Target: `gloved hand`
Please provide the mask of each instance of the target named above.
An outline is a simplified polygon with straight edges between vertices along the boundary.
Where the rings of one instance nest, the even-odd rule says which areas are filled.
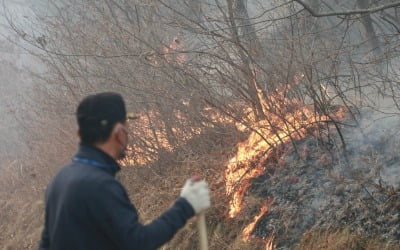
[[[208,185],[204,180],[197,181],[194,179],[188,179],[185,184],[181,191],[181,192],[180,196],[184,198],[190,203],[194,210],[197,215],[199,213],[210,207],[211,203],[210,204],[210,199]]]

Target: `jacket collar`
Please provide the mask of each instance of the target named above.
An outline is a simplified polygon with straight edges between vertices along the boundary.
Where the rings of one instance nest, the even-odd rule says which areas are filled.
[[[115,176],[115,175],[120,169],[120,167],[118,163],[110,156],[98,148],[94,146],[82,144],[80,144],[79,148],[77,153],[75,154],[74,159],[83,159],[83,161],[86,161],[95,163],[94,165],[98,164],[101,165],[104,170]],[[91,165],[90,163],[87,165]]]

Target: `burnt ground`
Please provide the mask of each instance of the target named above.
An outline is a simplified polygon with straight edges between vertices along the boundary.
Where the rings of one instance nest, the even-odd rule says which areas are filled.
[[[253,184],[250,193],[263,199],[268,198],[272,200],[272,204],[266,214],[261,218],[253,232],[253,236],[264,238],[275,234],[278,249],[292,249],[307,230],[348,228],[351,232],[364,237],[376,237],[399,242],[400,247],[400,134],[396,131],[397,125],[386,129],[379,125],[377,129],[364,130],[358,134],[354,128],[344,128],[343,132],[346,140],[346,156],[341,148],[338,138],[332,138],[324,142],[316,137],[304,139],[295,143],[297,152],[289,145],[284,145],[276,151],[274,157],[269,157],[264,164],[267,173],[253,180]]]

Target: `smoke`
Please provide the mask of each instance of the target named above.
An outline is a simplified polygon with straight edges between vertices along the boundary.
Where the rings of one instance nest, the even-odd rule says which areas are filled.
[[[400,117],[396,114],[388,114],[369,109],[363,109],[358,129],[348,129],[344,134],[348,143],[347,147],[351,157],[350,172],[359,174],[358,170],[366,174],[366,177],[379,184],[384,184],[388,186],[400,187],[400,159],[399,155],[400,137]]]
[[[30,29],[30,21],[35,15],[31,7],[35,5],[39,1],[17,0],[8,0],[0,6],[0,94],[0,139],[2,142],[0,145],[0,160],[3,162],[14,162],[28,153],[29,149],[27,143],[32,138],[29,133],[31,128],[32,120],[36,116],[32,112],[32,107],[35,107],[35,103],[32,97],[32,89],[34,81],[31,72],[39,73],[44,71],[43,65],[27,51],[23,48],[28,45],[23,43],[22,39],[10,28],[9,21],[11,20],[24,29]]]

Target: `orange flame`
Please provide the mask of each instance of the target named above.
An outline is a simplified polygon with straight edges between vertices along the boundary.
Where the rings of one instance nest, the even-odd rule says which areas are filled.
[[[254,217],[253,221],[243,230],[243,240],[246,242],[248,242],[250,238],[250,236],[254,229],[257,223],[261,218],[268,210],[268,201],[266,201],[261,208],[259,213],[258,215]]]
[[[190,129],[184,130],[179,125],[187,122],[189,118],[183,113],[178,110],[173,111],[173,117],[179,122],[171,125],[176,125],[180,127],[171,127],[174,137],[179,138],[179,140],[175,145],[171,145],[163,122],[160,113],[156,108],[139,114],[140,119],[129,123],[129,130],[131,141],[126,152],[127,156],[119,163],[123,166],[139,166],[153,163],[155,161],[159,151],[168,152],[173,152],[176,148],[189,141],[194,135],[198,135],[202,133],[205,127],[190,127]],[[206,119],[204,120],[212,120],[219,123],[228,123],[232,121],[222,115],[217,110],[207,107],[202,110],[202,114]],[[204,126],[213,127],[212,123],[207,124],[203,123]],[[188,100],[184,100],[183,105],[189,105]]]
[[[265,96],[262,90],[257,87],[257,84],[254,79],[254,84],[258,91],[258,96],[266,119],[256,122],[254,117],[249,119],[254,121],[252,126],[254,129],[247,140],[239,144],[236,155],[228,162],[225,172],[225,188],[226,194],[230,197],[228,214],[230,218],[234,218],[241,210],[243,206],[243,200],[246,193],[251,184],[249,180],[264,173],[263,163],[268,157],[271,152],[271,149],[282,143],[286,143],[292,139],[299,139],[306,135],[309,128],[317,126],[318,123],[331,120],[326,116],[317,114],[312,108],[295,98],[289,99],[287,96],[288,91],[295,85],[299,83],[303,75],[299,75],[293,84],[288,84],[279,89],[276,89],[272,95]],[[256,216],[251,224],[245,230],[244,234],[247,235],[253,230],[256,223],[267,210],[266,206],[263,206],[260,215]],[[343,118],[345,111],[341,109],[331,116],[339,119]],[[255,162],[256,166],[251,166]]]
[[[241,211],[243,203],[243,199],[250,185],[250,180],[264,173],[263,163],[268,157],[271,149],[282,143],[286,143],[292,139],[298,139],[303,137],[307,134],[307,130],[321,122],[331,120],[326,116],[316,114],[311,108],[301,103],[299,100],[286,98],[284,91],[291,87],[285,86],[284,90],[275,92],[272,96],[268,97],[268,101],[260,94],[259,96],[262,101],[264,112],[267,118],[258,122],[253,125],[254,130],[250,134],[248,139],[242,143],[238,144],[238,149],[236,154],[228,163],[225,173],[225,178],[226,182],[225,187],[226,194],[231,197],[229,204],[229,217],[233,218]],[[343,116],[344,110],[339,110],[337,113],[332,115],[337,118]],[[258,163],[256,166],[250,166],[256,159]],[[272,102],[275,107],[270,107]]]
[[[234,218],[240,211],[242,207],[243,202],[243,198],[247,190],[250,186],[250,179],[263,173],[264,171],[262,165],[257,165],[256,167],[250,168],[247,165],[243,166],[246,162],[249,162],[256,156],[261,152],[260,150],[264,149],[266,142],[263,143],[258,137],[253,134],[251,134],[249,138],[245,142],[238,144],[238,151],[235,157],[232,158],[229,162],[227,168],[225,172],[226,180],[226,193],[228,196],[233,195],[229,203],[230,206],[229,215],[230,218]]]
[[[272,250],[276,248],[276,245],[274,243],[275,236],[273,235],[269,237],[266,240],[266,246],[265,250]]]

